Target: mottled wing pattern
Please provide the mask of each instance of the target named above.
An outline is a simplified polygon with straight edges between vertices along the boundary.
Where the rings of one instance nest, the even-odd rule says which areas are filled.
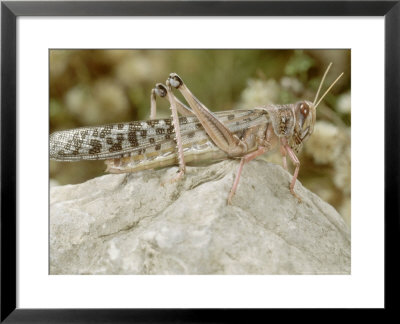
[[[91,160],[101,160],[126,157],[135,154],[142,154],[150,149],[155,152],[161,149],[170,148],[172,151],[176,149],[174,126],[171,119],[158,119],[146,121],[135,121],[127,123],[122,123],[91,127],[87,127],[55,132],[50,135],[50,158],[55,160],[66,161]],[[243,131],[249,127],[265,121],[266,116],[263,112],[251,110],[236,110],[220,112],[215,114],[231,131],[237,134],[240,138]],[[193,116],[179,118],[181,133],[184,146],[209,138],[197,118]]]
[[[112,124],[92,127],[86,127],[52,133],[50,137],[50,158],[58,160],[70,161],[83,160],[100,160],[118,157],[122,157],[130,152],[144,149],[149,146],[153,146],[161,140],[171,140],[174,136],[174,129],[170,119],[161,119],[160,120],[142,121],[135,121],[127,123]]]

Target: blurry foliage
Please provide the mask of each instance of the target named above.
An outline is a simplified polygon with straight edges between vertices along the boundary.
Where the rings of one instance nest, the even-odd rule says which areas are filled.
[[[241,108],[252,108],[258,105],[291,103],[304,99],[313,101],[322,76],[329,62],[334,63],[325,83],[325,90],[340,72],[346,72],[344,76],[326,97],[318,108],[317,121],[314,132],[306,144],[299,158],[301,162],[299,179],[308,188],[333,205],[350,225],[350,126],[351,119],[350,66],[350,50],[50,50],[50,131],[116,122],[149,119],[150,91],[158,81],[164,83],[170,72],[177,72],[196,96],[213,111]],[[79,183],[103,174],[105,167],[103,161],[87,161],[67,163],[50,161],[50,176],[53,182],[58,184]],[[166,101],[157,99],[157,117],[170,117],[169,106]],[[281,156],[275,152],[265,156],[267,160],[281,164]]]

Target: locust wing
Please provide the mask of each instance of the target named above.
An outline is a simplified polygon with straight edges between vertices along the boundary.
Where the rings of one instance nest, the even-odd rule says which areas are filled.
[[[50,158],[55,160],[64,161],[95,160],[102,160],[126,157],[135,154],[142,154],[147,151],[156,151],[164,149],[176,149],[175,134],[174,127],[171,119],[156,119],[147,121],[135,121],[127,123],[119,123],[100,126],[86,127],[55,132],[50,135]],[[237,134],[241,137],[242,132],[250,126],[265,122],[266,116],[264,112],[252,110],[233,110],[220,112],[215,114],[231,131]],[[187,147],[194,143],[207,139],[211,141],[196,116],[179,117],[180,127],[183,145]]]

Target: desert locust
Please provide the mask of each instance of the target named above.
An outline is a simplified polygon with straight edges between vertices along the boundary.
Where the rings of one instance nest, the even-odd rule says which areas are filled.
[[[213,113],[198,99],[193,94],[179,76],[175,73],[170,74],[165,84],[158,83],[151,92],[151,113],[149,121],[136,121],[58,131],[50,134],[50,158],[59,161],[104,160],[110,173],[123,173],[169,166],[179,164],[178,175],[172,180],[177,180],[184,175],[186,162],[216,161],[231,158],[241,159],[232,187],[228,196],[228,204],[231,202],[237,188],[244,164],[278,146],[282,155],[283,165],[287,171],[286,157],[288,156],[296,168],[288,188],[294,197],[300,200],[294,189],[300,166],[300,162],[297,155],[303,144],[313,132],[316,116],[316,109],[326,95],[343,74],[339,75],[322,96],[318,99],[325,78],[332,64],[331,62],[324,74],[313,102],[306,100],[284,105],[272,104],[244,110],[232,110]],[[168,99],[172,113],[171,119],[156,119],[156,96]],[[182,103],[173,93],[173,89],[178,89],[189,105]]]

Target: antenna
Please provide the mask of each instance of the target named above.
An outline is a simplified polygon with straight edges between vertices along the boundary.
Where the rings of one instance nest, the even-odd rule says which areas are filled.
[[[327,74],[329,71],[332,65],[332,63],[331,61],[325,72],[320,83],[319,87],[314,100],[313,105],[314,105],[314,107],[316,102],[321,89]]]
[[[316,109],[319,104],[320,104],[323,99],[331,89],[344,74],[343,72],[342,72],[331,85],[325,92],[321,97],[317,103],[314,107]]]

